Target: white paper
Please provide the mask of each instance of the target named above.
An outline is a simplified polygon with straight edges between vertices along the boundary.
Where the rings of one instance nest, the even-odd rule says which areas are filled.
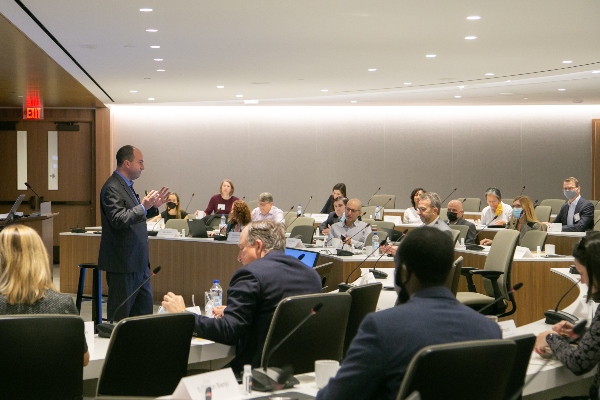
[[[398,216],[392,216],[384,215],[384,216],[383,220],[386,222],[391,222],[395,224],[396,225],[401,225],[402,223],[402,217]]]
[[[239,393],[238,384],[234,374],[231,368],[214,371],[182,378],[172,396],[173,399],[191,400],[206,400],[210,399],[219,400],[239,398]],[[207,397],[207,392],[211,392],[211,397]]]
[[[303,248],[305,247],[300,238],[287,238],[286,241],[286,247],[293,248]]]
[[[84,328],[85,338],[87,343],[88,349],[88,351],[92,351],[94,348],[95,343],[94,340],[94,321],[86,321],[88,322],[84,322]]]
[[[239,243],[241,234],[241,232],[230,232],[227,237],[227,242]]]
[[[49,202],[44,202],[40,204],[40,215],[44,216],[45,215],[50,215],[51,213],[51,202],[47,201]]]
[[[514,320],[506,320],[508,321],[504,321],[498,322],[498,324],[502,332],[502,337],[505,338],[516,335],[516,326]]]
[[[514,257],[515,259],[520,258],[534,258],[533,254],[531,252],[528,247],[517,246],[515,250]]]

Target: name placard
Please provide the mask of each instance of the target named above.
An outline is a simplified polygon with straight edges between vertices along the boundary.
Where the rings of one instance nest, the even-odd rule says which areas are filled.
[[[230,399],[239,398],[240,394],[237,381],[231,368],[195,375],[188,377],[182,378],[172,395],[173,399],[191,400]]]
[[[227,242],[239,243],[241,234],[241,232],[230,232],[227,237]]]

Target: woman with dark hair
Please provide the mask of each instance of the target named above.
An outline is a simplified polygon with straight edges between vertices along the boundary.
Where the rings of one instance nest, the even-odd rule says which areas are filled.
[[[422,222],[417,212],[418,203],[419,201],[419,197],[426,191],[422,188],[416,188],[411,192],[410,199],[412,206],[411,208],[407,208],[404,213],[403,220],[404,223],[422,223]]]
[[[600,314],[597,309],[588,330],[582,336],[577,345],[572,345],[568,338],[573,330],[573,324],[566,321],[562,321],[554,325],[551,331],[546,331],[537,335],[535,350],[540,355],[545,354],[549,349],[553,352],[555,357],[576,375],[582,375],[594,369],[600,362]],[[581,277],[581,283],[587,285],[588,289],[587,296],[588,300],[600,301],[600,232],[592,232],[582,239],[574,250],[575,266]],[[593,383],[590,389],[590,399],[598,399],[600,382],[600,369],[597,370]]]
[[[521,244],[520,243],[526,233],[531,230],[540,230],[544,231],[548,228],[538,220],[531,199],[527,196],[520,196],[515,198],[512,205],[512,214],[506,228],[509,229],[518,230],[520,233],[517,244]],[[493,241],[492,239],[484,239],[479,243],[482,245],[491,245]]]
[[[335,211],[333,206],[334,200],[340,197],[347,197],[346,192],[346,187],[345,183],[337,183],[332,190],[332,196],[331,194],[326,203],[320,212],[322,214],[328,214],[331,212]]]

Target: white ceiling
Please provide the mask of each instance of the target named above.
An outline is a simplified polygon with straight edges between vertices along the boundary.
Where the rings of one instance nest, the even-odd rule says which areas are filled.
[[[600,104],[600,73],[592,73],[600,70],[600,0],[504,0],[373,0],[369,1],[277,0],[110,0],[92,1],[70,0],[21,0],[24,4],[115,102],[110,100],[33,22],[13,0],[1,0],[0,12],[35,42],[105,104],[162,103],[212,105],[242,104],[243,100],[259,100],[261,105],[354,105],[417,105]],[[481,16],[481,20],[466,20],[471,15]],[[153,12],[139,12],[144,7],[153,8]],[[156,33],[145,32],[148,28],[159,29]],[[476,40],[464,40],[470,35],[477,36]],[[150,45],[161,45],[160,49],[151,49]]]

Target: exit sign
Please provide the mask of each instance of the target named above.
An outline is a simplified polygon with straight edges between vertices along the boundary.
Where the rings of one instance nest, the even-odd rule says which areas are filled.
[[[39,120],[43,119],[43,113],[41,108],[39,107],[26,107],[24,111],[24,114],[23,119],[28,120]]]
[[[39,90],[33,89],[28,89],[24,100],[23,107],[23,120],[44,120],[44,111],[42,102]]]

